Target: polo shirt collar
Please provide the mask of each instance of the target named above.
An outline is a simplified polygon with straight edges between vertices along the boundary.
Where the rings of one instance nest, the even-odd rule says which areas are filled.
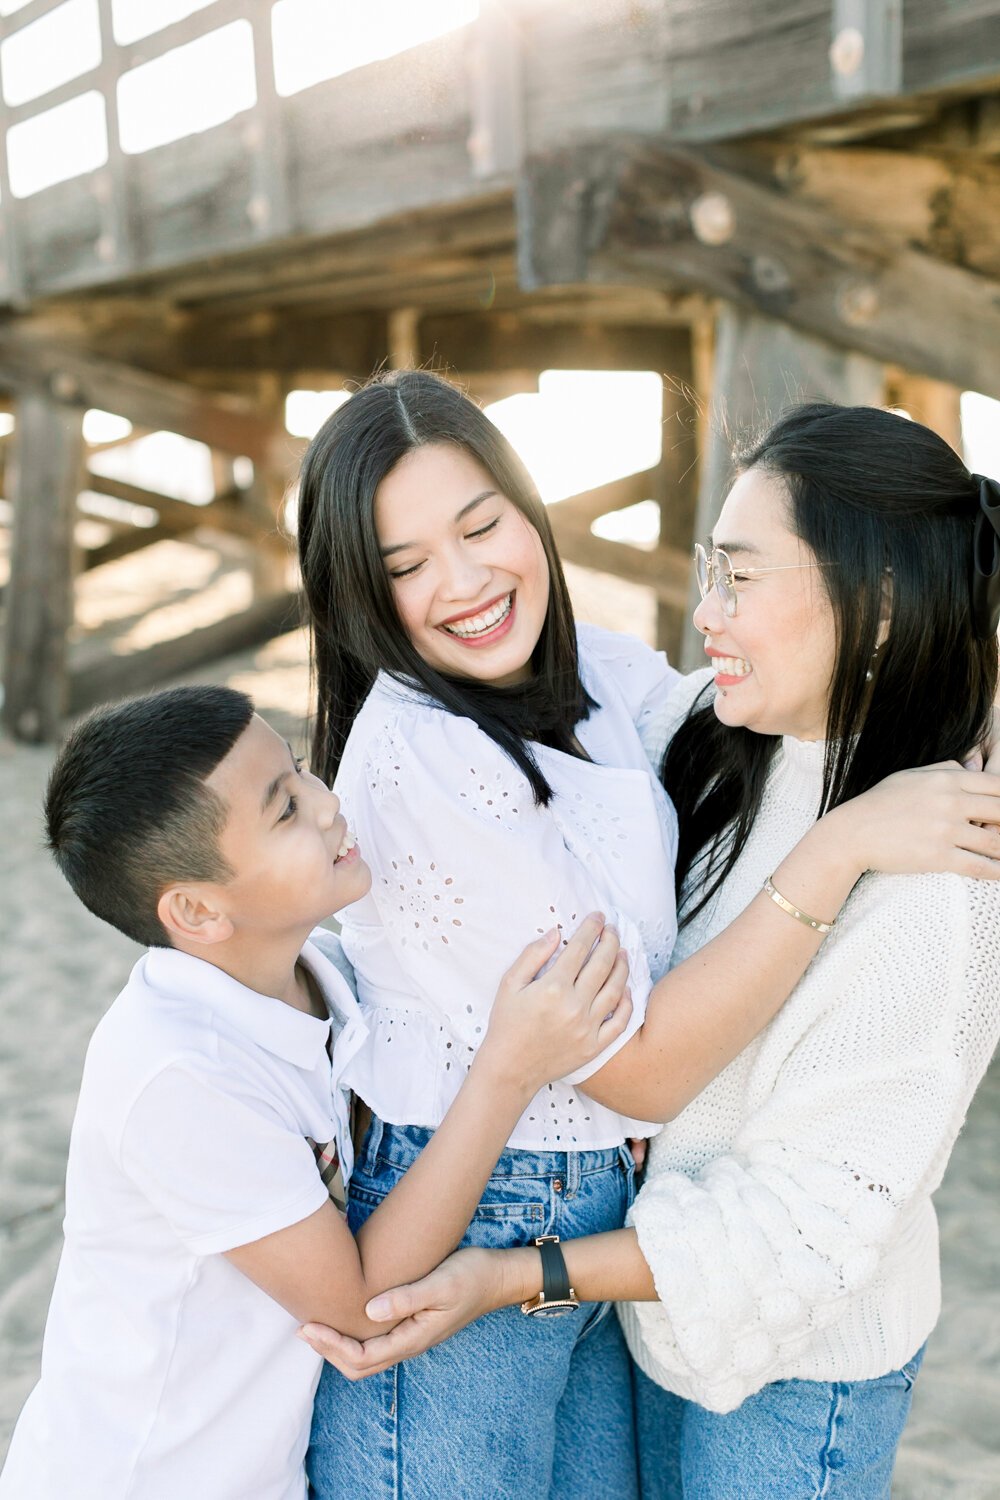
[[[332,1082],[339,1087],[346,1069],[368,1036],[368,1027],[358,1002],[346,978],[315,942],[310,940],[305,943],[299,959],[308,968],[323,994],[324,1000],[334,1020],[334,1030]]]
[[[173,949],[152,948],[138,964],[144,982],[155,991],[179,1001],[204,1006],[262,1048],[300,1068],[313,1069],[327,1045],[331,1022],[313,1017],[272,996],[251,989],[211,963]],[[322,966],[333,969],[309,943],[307,962],[327,998],[331,987],[325,973],[316,972]]]

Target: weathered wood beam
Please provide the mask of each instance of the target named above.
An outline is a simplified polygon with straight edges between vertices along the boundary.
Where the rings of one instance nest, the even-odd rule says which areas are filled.
[[[983,90],[1000,80],[1000,5],[993,0],[907,0],[903,7],[903,89],[906,93]]]
[[[662,7],[662,56],[669,101],[668,133],[674,140],[700,142],[730,138],[851,112],[864,102],[880,99],[906,107],[925,96],[986,91],[1000,82],[1000,5],[994,0],[907,0],[902,6],[891,0],[753,0],[664,0]]]
[[[0,383],[15,389],[28,389],[45,393],[65,404],[82,408],[95,407],[113,412],[144,428],[170,430],[227,452],[245,455],[257,462],[266,462],[275,433],[249,403],[233,397],[209,396],[194,387],[57,345],[43,344],[21,336],[8,326],[0,329]]]
[[[647,551],[622,543],[595,537],[588,526],[572,519],[552,515],[553,530],[560,553],[565,561],[606,573],[652,588],[660,602],[682,610],[687,606],[691,565],[688,555],[669,549]]]
[[[1000,161],[922,151],[877,148],[865,145],[823,148],[788,141],[753,147],[734,147],[714,156],[715,161],[738,174],[757,178],[783,195],[822,208],[848,224],[877,231],[891,246],[923,250],[931,257],[992,276],[1000,276],[1000,242],[996,233],[1000,217]]]
[[[28,0],[27,4],[23,5],[13,14],[0,19],[0,36],[4,39],[40,19],[57,7],[63,0]]]
[[[297,626],[302,618],[298,594],[284,593],[253,601],[246,610],[129,655],[113,655],[106,650],[80,651],[69,681],[69,710],[78,712],[109,697],[144,691],[176,675],[233,652],[262,643]]]
[[[146,297],[160,296],[192,309],[202,302],[215,303],[222,299],[231,306],[240,297],[258,295],[264,283],[271,296],[322,285],[334,290],[338,282],[366,273],[381,263],[397,272],[413,260],[435,263],[442,259],[512,248],[516,237],[511,190],[503,189],[451,205],[446,215],[436,208],[401,213],[389,220],[315,241],[296,244],[293,252],[255,246],[221,262],[196,264],[182,270],[156,274],[144,281]]]
[[[965,387],[1000,395],[1000,282],[899,245],[877,231],[849,224],[832,213],[712,164],[702,155],[635,139],[549,154],[530,164],[521,184],[521,278],[526,289],[585,281],[693,286],[873,357]]]
[[[18,401],[14,475],[12,489],[14,516],[10,580],[6,593],[3,721],[13,737],[31,743],[55,740],[67,706],[66,636],[73,617],[73,526],[83,455],[81,413],[37,392],[29,392]]]
[[[389,317],[377,311],[264,310],[248,314],[189,314],[176,319],[171,327],[151,327],[146,334],[130,320],[117,328],[107,324],[92,336],[113,351],[141,348],[143,358],[171,371],[276,372],[297,378],[310,371],[336,371],[344,378],[364,379],[383,364],[390,352]],[[585,303],[576,310],[560,308],[560,316],[542,319],[529,312],[426,312],[416,316],[413,358],[419,363],[439,361],[463,375],[502,376],[512,371],[537,371],[547,368],[602,369],[646,369],[677,374],[686,358],[686,332],[680,324],[612,323],[606,316],[589,320]]]
[[[546,507],[554,526],[563,524],[589,526],[600,517],[613,511],[623,509],[652,497],[657,470],[653,469],[629,475],[551,503]]]
[[[659,372],[680,372],[686,359],[687,337],[685,329],[634,325],[616,326],[601,322],[588,323],[583,315],[577,323],[543,325],[515,313],[500,312],[493,314],[428,315],[419,320],[420,360],[441,359],[461,373],[471,369],[482,373],[515,369],[653,370]]]
[[[169,526],[176,533],[202,526],[212,526],[259,541],[263,529],[262,518],[257,518],[241,503],[242,497],[238,491],[223,495],[204,505],[192,504],[119,479],[88,472],[83,485],[91,491],[135,505],[155,509],[162,523]]]
[[[132,527],[123,527],[106,541],[95,546],[83,548],[80,555],[80,565],[85,572],[107,563],[115,561],[160,541],[173,539],[185,532],[183,528],[160,522],[154,526],[146,528]]]
[[[129,311],[116,322],[112,304],[101,319],[68,331],[61,340],[65,347],[97,346],[115,359],[140,356],[145,367],[175,379],[181,371],[199,375],[274,372],[291,375],[310,369],[338,371],[346,378],[365,378],[385,357],[387,349],[386,315],[375,312],[333,312],[318,308],[275,310],[268,308],[241,312],[215,311],[180,313],[168,318],[138,318]],[[48,320],[44,315],[38,320],[42,328]]]

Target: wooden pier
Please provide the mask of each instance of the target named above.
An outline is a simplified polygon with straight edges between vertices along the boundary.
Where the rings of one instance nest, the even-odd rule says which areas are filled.
[[[88,95],[101,101],[109,145],[103,166],[21,198],[12,191],[8,148],[0,152],[0,385],[16,423],[0,452],[12,532],[5,612],[4,725],[22,740],[52,739],[69,708],[144,685],[283,628],[297,608],[281,505],[303,448],[283,427],[283,399],[291,388],[339,388],[385,366],[432,364],[455,375],[482,401],[536,388],[542,369],[652,370],[663,376],[663,454],[655,468],[553,504],[550,511],[566,559],[646,584],[657,593],[661,641],[683,657],[692,538],[708,529],[726,478],[726,432],[804,395],[901,405],[958,443],[960,391],[1000,392],[1000,0],[484,0],[471,24],[283,98],[275,82],[271,0],[219,0],[135,43],[115,40],[111,0],[97,0],[101,61],[41,97],[0,108],[5,133]],[[253,597],[232,618],[130,656],[75,664],[67,649],[76,574],[158,541],[208,529],[247,541],[253,557]],[[134,70],[237,23],[251,29],[255,104],[222,125],[133,155],[122,148],[118,87]],[[92,406],[128,418],[136,432],[168,430],[210,445],[216,497],[203,507],[96,473],[81,418]],[[650,552],[594,535],[595,519],[646,498],[660,504],[659,544]],[[91,491],[156,512],[152,527],[116,522],[99,545],[80,544],[78,497]],[[0,46],[34,23],[59,17],[55,0],[33,0],[0,22]]]

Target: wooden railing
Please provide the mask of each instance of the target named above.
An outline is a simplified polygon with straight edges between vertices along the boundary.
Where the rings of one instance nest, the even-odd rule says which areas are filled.
[[[114,42],[110,0],[98,0],[103,54],[99,65],[29,102],[0,108],[2,130],[96,89],[105,101],[108,163],[93,172],[20,199],[12,198],[5,152],[0,151],[0,301],[21,305],[39,294],[84,288],[265,245],[337,234],[418,209],[467,202],[515,185],[523,156],[618,130],[679,142],[717,141],[816,120],[837,121],[878,110],[888,122],[914,122],[937,101],[1000,88],[1000,0],[716,0],[575,0],[484,0],[476,23],[283,98],[276,93],[271,38],[272,0],[221,0],[134,43]],[[253,28],[257,105],[225,124],[134,156],[123,152],[116,106],[118,81],[132,69],[240,19]],[[56,9],[60,0],[36,0],[0,22],[0,42]]]

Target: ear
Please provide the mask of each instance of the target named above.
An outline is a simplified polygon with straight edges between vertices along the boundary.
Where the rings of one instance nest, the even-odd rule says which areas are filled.
[[[157,916],[168,932],[187,943],[208,946],[225,941],[233,935],[233,923],[218,900],[216,888],[209,884],[186,884],[168,887],[161,895],[157,904]]]

